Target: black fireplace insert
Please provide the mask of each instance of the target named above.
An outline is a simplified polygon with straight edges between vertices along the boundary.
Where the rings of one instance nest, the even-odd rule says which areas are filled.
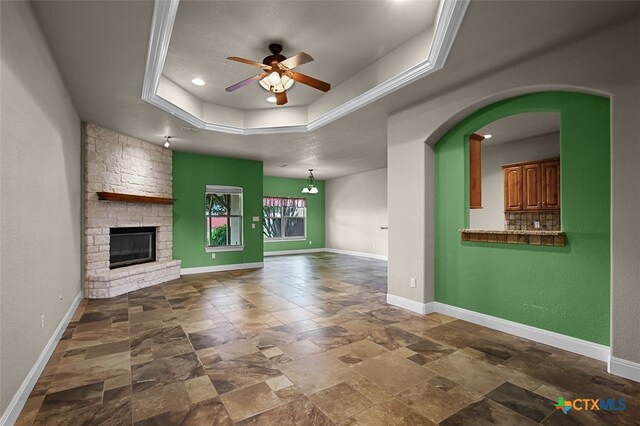
[[[110,228],[110,269],[156,261],[156,227],[121,227],[119,228]]]

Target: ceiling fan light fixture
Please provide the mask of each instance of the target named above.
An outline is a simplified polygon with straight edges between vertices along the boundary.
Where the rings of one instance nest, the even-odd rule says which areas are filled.
[[[280,93],[284,92],[292,87],[295,81],[289,77],[285,75],[280,76],[277,72],[275,72],[259,80],[259,84],[266,90],[275,93]],[[279,80],[275,85],[274,83],[276,77],[271,78],[274,73]]]
[[[270,103],[276,103],[277,99],[276,100],[275,96],[271,96],[267,98],[266,97],[266,101]]]
[[[259,83],[262,87],[263,88],[268,91],[271,91],[271,85],[269,81],[269,76],[267,76],[260,80],[259,79]]]
[[[310,193],[310,191],[308,187],[306,186],[302,189],[302,193]]]
[[[285,90],[289,90],[292,86],[294,84],[294,80],[288,76],[287,75],[283,75],[281,78],[281,81],[283,86]]]
[[[313,194],[317,194],[318,192],[318,188],[314,186],[311,189],[310,187],[309,193]]]
[[[204,80],[200,78],[195,78],[191,80],[192,84],[196,85],[197,86],[204,86],[206,84]]]
[[[275,71],[268,76],[269,82],[270,82],[272,86],[277,86],[281,85],[281,78],[279,73]]]

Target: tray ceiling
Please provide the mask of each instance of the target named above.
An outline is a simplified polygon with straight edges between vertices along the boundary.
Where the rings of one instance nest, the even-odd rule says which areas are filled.
[[[182,119],[195,128],[235,134],[263,134],[313,131],[441,68],[444,64],[468,5],[468,0],[376,1],[227,2],[155,1],[142,99]],[[227,56],[239,56],[258,61],[269,53],[263,48],[271,42],[284,43],[286,56],[304,51],[313,55],[317,61],[304,65],[304,73],[331,82],[333,90],[323,93],[296,83],[290,93],[291,103],[286,106],[265,108],[267,94],[256,83],[232,93],[225,92],[223,88],[256,73],[251,67],[225,60]],[[196,77],[209,82],[204,86],[196,87],[189,82]]]

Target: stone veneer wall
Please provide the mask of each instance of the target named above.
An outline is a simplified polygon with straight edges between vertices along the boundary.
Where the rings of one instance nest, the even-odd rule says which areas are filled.
[[[561,231],[560,218],[560,211],[537,211],[533,212],[505,212],[505,230],[526,230],[549,231]],[[540,222],[540,228],[534,228],[534,221]]]
[[[83,186],[84,196],[84,296],[90,298],[104,298],[116,296],[138,289],[179,278],[180,274],[180,260],[172,260],[172,205],[166,205],[105,201],[98,200],[97,192],[111,192],[172,198],[172,152],[147,142],[120,134],[93,124],[83,124],[84,166]],[[110,227],[137,227],[156,227],[156,262],[109,270]]]

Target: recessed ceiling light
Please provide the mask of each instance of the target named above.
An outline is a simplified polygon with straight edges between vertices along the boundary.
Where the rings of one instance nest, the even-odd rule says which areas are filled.
[[[490,134],[486,134],[482,136],[484,136],[484,139],[489,139],[493,136]]]
[[[271,96],[267,98],[266,97],[266,101],[271,103],[275,103],[276,101],[276,100],[275,96]]]
[[[195,78],[190,81],[195,85],[200,86],[201,86],[205,85],[205,81],[199,78]]]

